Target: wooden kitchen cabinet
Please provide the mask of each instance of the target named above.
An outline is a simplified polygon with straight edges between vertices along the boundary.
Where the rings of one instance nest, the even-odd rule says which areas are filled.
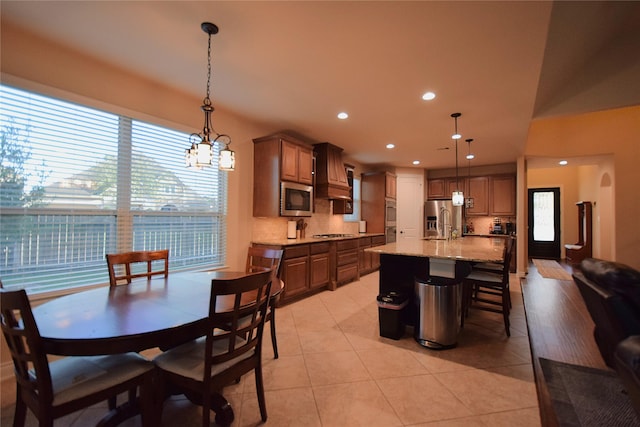
[[[465,210],[465,216],[485,216],[489,215],[489,178],[484,176],[479,177],[472,177],[467,180],[467,188],[465,191],[465,198],[473,198],[473,207],[467,207]]]
[[[427,186],[428,190],[427,197],[430,200],[437,199],[441,199],[445,198],[445,194],[448,188],[446,185],[445,179],[429,179]]]
[[[380,255],[376,253],[371,253],[371,265],[372,271],[377,270],[380,268]],[[371,247],[373,247],[380,246],[386,244],[386,236],[382,235],[380,236],[373,236],[372,238],[372,242]]]
[[[451,199],[453,191],[460,190],[464,193],[466,192],[466,186],[465,178],[459,177],[457,181],[455,178],[448,178],[430,179],[427,186],[428,190],[427,196],[428,200],[446,199]]]
[[[358,278],[359,273],[358,264],[359,260],[358,255],[358,250],[359,244],[358,239],[349,239],[336,242],[336,276],[335,280],[336,284],[341,284]]]
[[[283,259],[281,263],[281,275],[280,277],[283,281],[285,286],[282,297],[285,301],[292,298],[307,292],[309,288],[309,245],[302,245],[300,246],[288,247],[284,249]]]
[[[386,239],[384,235],[380,236],[362,237],[361,236],[359,244],[359,276],[365,275],[374,271],[380,268],[379,254],[365,251],[365,249],[377,246],[383,245],[386,243]]]
[[[290,141],[286,139],[281,139],[281,180],[295,182],[303,184],[311,185],[313,181],[312,171],[313,169],[313,156],[311,147]]]
[[[349,186],[349,199],[337,199],[333,200],[333,214],[353,214],[353,209],[354,203],[353,196],[354,174],[354,167],[350,165],[345,165],[345,169],[347,178],[347,182]]]
[[[330,242],[320,242],[307,244],[286,246],[276,245],[255,245],[284,250],[279,277],[284,281],[284,290],[281,299],[284,304],[300,298],[317,290],[325,288],[329,285],[331,278],[330,272],[331,262],[331,246]]]
[[[516,177],[512,175],[506,175],[504,176],[492,176],[490,180],[490,198],[489,215],[496,216],[516,216]]]
[[[397,176],[391,173],[387,172],[385,174],[385,197],[396,200],[397,196]]]
[[[371,233],[385,233],[386,223],[386,201],[390,198],[386,197],[389,192],[388,177],[392,177],[394,183],[395,181],[395,175],[385,172],[371,172],[361,174],[361,218],[367,222],[367,231]]]
[[[366,249],[371,247],[371,237],[361,237],[359,240],[358,259],[359,257],[359,274],[362,275],[371,270],[372,267],[371,254],[370,252],[365,252],[365,248]]]
[[[430,179],[427,184],[428,188],[428,199],[450,199],[454,190],[458,187],[463,191],[465,199],[473,198],[473,207],[465,207],[465,213],[466,217],[479,216],[516,216],[516,175],[503,175],[475,176],[465,178],[459,177],[459,185],[456,185],[456,178],[444,178]]]
[[[330,245],[327,241],[322,243],[310,244],[310,260],[309,264],[310,268],[309,281],[309,285],[310,289],[316,289],[325,287],[329,284],[330,278]]]
[[[254,141],[253,217],[280,217],[280,181],[290,181],[308,185],[312,185],[313,155],[312,146],[289,136],[289,135],[279,133],[255,139]]]

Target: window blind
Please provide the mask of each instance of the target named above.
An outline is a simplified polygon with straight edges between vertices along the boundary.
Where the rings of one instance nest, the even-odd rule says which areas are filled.
[[[188,134],[130,118],[35,94],[0,84],[1,107],[0,120],[2,135],[0,155],[0,275],[5,287],[24,287],[31,293],[104,283],[108,281],[105,254],[133,250],[170,249],[170,270],[224,265],[225,259],[226,204],[227,188],[226,174],[215,167],[199,170],[187,169],[184,165],[184,149],[190,144]]]

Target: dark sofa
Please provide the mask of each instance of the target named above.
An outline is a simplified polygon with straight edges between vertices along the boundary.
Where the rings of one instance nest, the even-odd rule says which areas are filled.
[[[623,264],[586,257],[572,275],[577,285],[595,325],[594,336],[602,357],[607,365],[614,368],[613,356],[618,343],[631,335],[640,335],[640,272]]]
[[[630,397],[636,411],[640,417],[640,272],[624,264],[591,258],[583,259],[573,276],[595,325],[594,336],[600,352],[607,365],[615,369]]]

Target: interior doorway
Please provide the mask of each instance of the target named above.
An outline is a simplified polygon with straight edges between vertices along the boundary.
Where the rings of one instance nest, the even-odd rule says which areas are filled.
[[[422,174],[397,172],[397,240],[416,240],[422,238],[422,227],[424,198],[423,195],[423,183],[424,179]]]
[[[560,223],[560,190],[557,186],[553,188],[528,189],[528,254],[530,258],[541,258],[560,259],[561,249],[560,244],[561,240]]]

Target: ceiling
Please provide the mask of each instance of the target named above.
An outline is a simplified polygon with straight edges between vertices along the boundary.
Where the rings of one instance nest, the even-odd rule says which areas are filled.
[[[473,138],[474,165],[514,162],[523,153],[531,120],[640,104],[640,25],[640,2],[508,2],[286,1],[1,1],[2,24],[9,22],[120,67],[200,97],[205,95],[207,36],[200,28],[201,21],[217,23],[221,31],[212,38],[212,77],[211,96],[215,106],[265,124],[274,131],[288,130],[318,142],[327,141],[344,148],[346,155],[361,163],[411,167],[414,159],[424,168],[453,168],[455,147],[450,137],[454,129],[453,112],[462,112],[458,125],[463,138],[459,146],[461,161],[467,152],[466,138]],[[422,101],[421,95],[430,90],[438,96],[432,101]],[[225,123],[218,123],[213,113],[214,128],[223,134]],[[348,120],[338,120],[335,115],[342,111],[350,113]],[[392,151],[384,148],[389,142],[397,145]]]

